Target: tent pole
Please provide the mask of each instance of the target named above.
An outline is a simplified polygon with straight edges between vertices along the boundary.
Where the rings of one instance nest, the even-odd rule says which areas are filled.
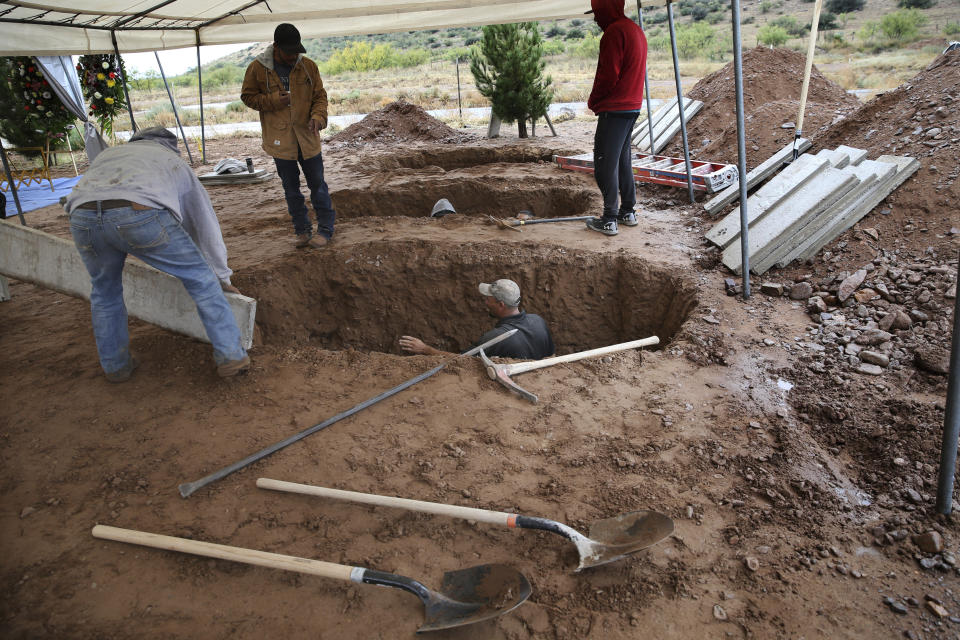
[[[155,56],[168,96],[179,129],[184,142],[191,165],[193,164],[193,159],[186,136],[184,132],[178,112],[168,83],[157,51],[155,51]]]
[[[684,155],[688,190],[691,203],[695,203],[695,199],[692,178],[692,167],[689,155],[688,141],[684,111],[684,99],[682,93],[677,49],[672,4],[672,0],[667,0],[666,4],[668,19],[676,86],[678,102],[679,117],[681,125],[682,140]]]
[[[6,177],[13,196],[21,225],[26,226],[21,205],[12,173],[10,169],[6,150],[0,142],[0,156],[2,156],[2,161]]]
[[[202,78],[200,48],[200,40],[199,29],[195,29],[195,34],[197,57],[198,89],[199,93],[200,119],[201,133],[201,163],[206,163],[205,125],[204,116],[203,95]]]
[[[738,140],[738,159],[740,210],[740,236],[742,265],[743,299],[750,299],[750,277],[748,229],[748,208],[746,159],[742,60],[740,18],[740,0],[731,0],[735,83],[737,132]]]
[[[125,96],[129,115],[131,123],[132,133],[137,133],[137,126],[135,121],[129,94],[127,79],[123,64],[119,64],[123,86]],[[111,29],[111,36],[113,47],[119,63],[121,59],[121,57],[115,33],[115,30]]]
[[[949,374],[940,463],[938,477],[938,487],[936,505],[937,512],[948,516],[952,512],[954,478],[956,466],[958,443],[960,435],[960,297],[956,297],[955,301]]]
[[[647,111],[647,117],[649,133],[649,150],[650,154],[655,154],[655,145],[654,130],[652,120],[653,113],[651,108],[650,93],[650,89],[647,69],[645,64],[644,71],[644,89]],[[642,13],[641,0],[637,0],[638,18],[638,23],[641,29],[644,31]]]
[[[462,112],[461,89],[460,83],[459,64],[459,56],[457,56],[455,60],[456,68],[457,85],[458,97],[458,104],[459,116],[462,126]]]

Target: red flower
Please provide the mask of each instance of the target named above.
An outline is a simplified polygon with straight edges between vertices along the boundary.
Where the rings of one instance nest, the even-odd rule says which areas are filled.
[[[32,73],[34,72],[34,67],[31,66],[27,68],[27,72]]]
[[[24,105],[24,109],[27,110],[31,109],[30,108],[29,105]]]

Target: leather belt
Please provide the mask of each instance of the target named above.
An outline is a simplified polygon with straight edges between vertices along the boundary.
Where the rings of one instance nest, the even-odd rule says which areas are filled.
[[[146,210],[155,209],[155,207],[143,205],[138,203],[126,200],[105,200],[99,202],[101,210],[105,210],[129,207],[135,210]],[[77,206],[76,209],[93,210],[97,210],[98,201],[90,201]]]

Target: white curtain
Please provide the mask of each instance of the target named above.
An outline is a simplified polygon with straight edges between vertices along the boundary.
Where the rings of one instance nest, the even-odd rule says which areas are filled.
[[[84,129],[83,136],[87,155],[90,162],[103,150],[108,146],[95,126],[88,118],[85,104],[75,67],[70,56],[35,56],[36,60],[42,69],[45,77],[48,81],[51,88],[66,108],[78,118],[84,122]]]

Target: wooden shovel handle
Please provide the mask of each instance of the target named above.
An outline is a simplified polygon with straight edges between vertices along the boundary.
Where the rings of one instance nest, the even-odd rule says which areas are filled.
[[[92,531],[94,537],[121,542],[227,560],[253,565],[298,572],[334,579],[350,581],[353,567],[321,561],[302,558],[181,538],[102,525],[96,525]]]
[[[504,366],[508,376],[554,365],[612,353],[646,346],[659,344],[659,339],[656,335],[647,338],[565,355],[533,361],[509,364]]]
[[[514,527],[517,516],[509,513],[459,506],[349,491],[282,481],[260,477],[255,484],[261,488],[342,500],[379,506],[383,506],[477,521],[491,524]]]

